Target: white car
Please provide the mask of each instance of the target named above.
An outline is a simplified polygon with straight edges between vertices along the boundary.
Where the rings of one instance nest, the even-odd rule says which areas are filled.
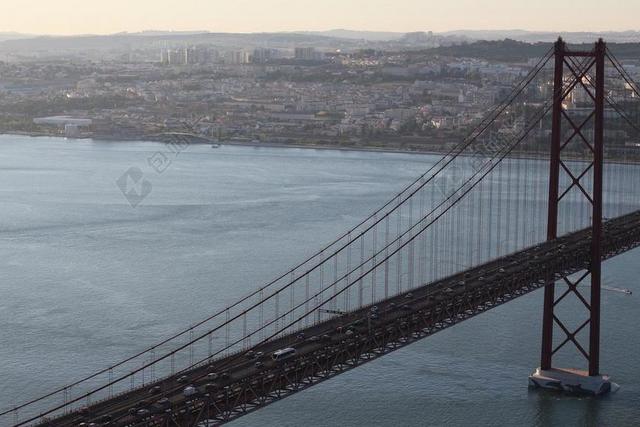
[[[186,397],[190,397],[196,395],[198,392],[196,388],[192,385],[188,385],[190,386],[185,387],[183,391],[183,395]]]
[[[280,349],[275,351],[272,355],[272,359],[276,361],[279,361],[292,357],[296,354],[296,350],[293,348],[286,348],[284,349]]]

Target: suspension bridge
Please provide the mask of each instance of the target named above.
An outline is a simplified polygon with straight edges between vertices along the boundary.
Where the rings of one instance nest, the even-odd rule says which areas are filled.
[[[543,324],[540,367],[528,378],[532,386],[600,395],[610,390],[613,383],[599,371],[601,262],[640,245],[640,158],[633,143],[640,135],[637,107],[640,97],[640,87],[601,39],[589,50],[574,50],[560,39],[498,103],[492,101],[488,113],[463,140],[449,146],[446,154],[431,164],[425,172],[376,211],[304,261],[239,300],[186,329],[105,368],[0,413],[1,425],[81,426],[211,426],[223,424],[535,290],[544,288]],[[585,371],[560,369],[554,362],[560,351],[573,351],[584,359]],[[565,320],[563,306],[568,300],[583,307],[587,318],[575,327]]]

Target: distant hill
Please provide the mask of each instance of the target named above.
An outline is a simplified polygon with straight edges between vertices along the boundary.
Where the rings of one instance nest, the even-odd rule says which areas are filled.
[[[167,45],[187,45],[204,43],[222,47],[239,48],[247,48],[263,46],[275,47],[312,46],[323,48],[331,48],[345,46],[355,46],[356,42],[350,39],[343,39],[311,34],[287,33],[221,33],[165,32],[155,31],[138,33],[123,33],[108,35],[50,36],[41,36],[26,38],[19,38],[0,41],[0,51],[21,52],[58,52],[101,51],[113,49],[128,49],[157,47]]]
[[[498,40],[511,39],[519,41],[535,43],[536,42],[554,42],[560,35],[569,42],[576,43],[585,43],[594,42],[599,38],[603,38],[605,41],[619,43],[629,43],[640,42],[640,31],[628,31],[616,32],[612,31],[598,32],[567,32],[537,31],[515,30],[462,30],[439,33],[442,35],[457,36],[461,36],[476,40]]]
[[[553,43],[547,42],[530,43],[508,39],[497,41],[480,41],[451,46],[416,51],[415,53],[419,55],[436,55],[456,57],[462,57],[482,59],[491,61],[508,62],[525,62],[531,58],[537,58],[541,57],[552,47]],[[640,43],[608,43],[608,46],[618,59],[636,59],[640,58]],[[593,43],[568,44],[570,49],[579,50],[589,50],[593,48]]]
[[[62,53],[91,52],[97,56],[108,50],[126,50],[205,44],[223,48],[241,49],[259,47],[283,48],[288,49],[298,46],[311,46],[321,49],[342,49],[346,51],[367,48],[386,50],[429,49],[430,53],[457,56],[481,57],[486,59],[519,61],[538,56],[549,44],[557,39],[558,34],[550,32],[534,32],[522,30],[494,31],[454,31],[442,33],[418,32],[409,33],[347,30],[343,28],[325,31],[262,33],[216,33],[204,31],[169,31],[155,30],[132,33],[126,32],[108,35],[38,36],[8,32],[0,33],[0,52],[38,52],[46,56]],[[594,43],[600,36],[610,43],[631,43],[620,48],[630,57],[638,52],[634,46],[640,43],[640,32],[628,31],[623,32],[583,33],[567,33],[562,36],[571,43]]]
[[[607,41],[619,43],[640,42],[640,31],[625,31],[617,32],[613,31],[599,32],[569,32],[535,31],[514,29],[512,30],[460,30],[434,33],[434,35],[442,37],[454,37],[477,41],[481,40],[496,41],[507,39],[532,43],[541,42],[553,42],[560,36],[572,43],[584,43],[593,42],[601,37]],[[407,33],[399,32],[362,31],[343,29],[333,29],[325,31],[302,31],[301,33],[348,39],[353,39],[373,41],[398,41]]]
[[[365,31],[341,29],[332,29],[334,30],[320,31],[297,31],[301,34],[310,34],[322,36],[346,39],[350,39],[374,41],[393,41],[401,39],[406,33],[400,32]]]
[[[25,34],[14,32],[0,32],[0,43],[1,41],[10,40],[21,39],[34,37],[33,35]]]
[[[582,43],[594,41],[601,37],[610,42],[626,43],[631,42],[640,42],[640,31],[571,32],[545,31],[536,31],[513,29],[511,30],[460,30],[440,32],[434,32],[434,36],[460,38],[472,40],[485,40],[489,41],[509,39],[528,42],[553,42],[559,35],[571,42]],[[267,34],[297,34],[351,40],[363,40],[375,42],[397,41],[411,31],[399,32],[340,29],[332,29],[324,31],[310,31],[304,30],[291,32],[271,33]],[[225,34],[233,37],[234,33],[213,33],[207,30],[178,31],[158,30],[147,30],[138,32],[124,32],[107,35],[96,35],[90,34],[67,36],[72,38],[77,37],[112,37],[129,36],[134,37],[138,36],[151,37],[181,37],[206,34]],[[41,37],[57,38],[54,36],[40,34],[36,35],[13,32],[0,32],[0,41]],[[250,36],[261,33],[243,33],[238,35]],[[428,32],[428,28],[423,31]]]

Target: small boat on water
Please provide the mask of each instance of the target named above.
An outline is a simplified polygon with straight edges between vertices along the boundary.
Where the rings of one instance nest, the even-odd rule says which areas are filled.
[[[624,288],[620,288],[604,285],[606,286],[602,286],[602,289],[605,290],[622,293],[629,295],[632,295],[632,291],[630,289]]]

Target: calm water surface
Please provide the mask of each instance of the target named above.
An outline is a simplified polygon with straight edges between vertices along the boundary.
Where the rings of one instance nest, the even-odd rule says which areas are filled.
[[[0,135],[0,410],[14,405],[105,366],[209,315],[309,254],[380,205],[437,160],[434,156],[267,148],[192,146],[176,155],[160,144],[138,142],[112,143]],[[533,293],[236,421],[235,426],[363,426],[406,425],[631,426],[640,423],[640,296],[638,250],[605,263],[604,283],[634,290],[634,296],[604,292],[602,367],[623,387],[618,393],[601,399],[574,399],[528,391],[525,378],[538,363],[542,292]],[[128,203],[115,182],[131,166],[141,169],[152,190],[136,209]],[[147,161],[158,151],[165,153],[162,164]]]

